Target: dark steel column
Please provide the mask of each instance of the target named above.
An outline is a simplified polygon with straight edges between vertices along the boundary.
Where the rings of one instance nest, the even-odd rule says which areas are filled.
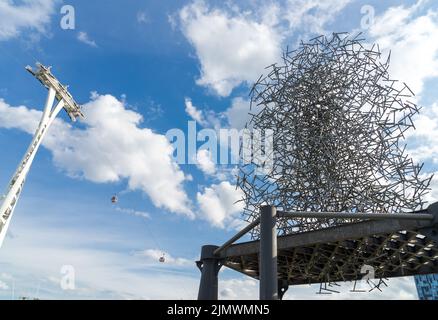
[[[196,263],[201,272],[201,277],[199,289],[198,294],[198,300],[218,300],[218,273],[221,267],[220,259],[214,255],[214,251],[218,248],[218,246],[210,245],[203,245],[201,252],[201,259]]]
[[[262,206],[260,213],[260,254],[259,258],[260,296],[260,300],[278,300],[277,250],[277,239],[276,216],[276,208],[272,206]]]

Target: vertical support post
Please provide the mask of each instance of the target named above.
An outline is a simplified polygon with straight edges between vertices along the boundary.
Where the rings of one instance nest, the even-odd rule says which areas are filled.
[[[276,216],[276,208],[273,206],[262,206],[260,213],[260,254],[259,259],[260,295],[260,300],[278,300],[278,286],[277,263],[277,239]]]
[[[200,261],[197,261],[197,265],[201,272],[201,277],[199,289],[198,294],[198,300],[218,300],[218,273],[221,267],[220,259],[214,255],[214,251],[218,248],[218,246],[210,245],[203,245],[201,252],[201,257]]]

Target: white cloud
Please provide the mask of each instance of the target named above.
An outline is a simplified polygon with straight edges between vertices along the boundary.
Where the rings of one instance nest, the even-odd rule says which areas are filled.
[[[230,127],[234,129],[243,129],[248,121],[251,119],[249,114],[250,110],[250,102],[246,100],[241,97],[233,98],[231,106],[224,112],[228,121]]]
[[[209,150],[205,149],[200,149],[202,150],[198,150],[196,157],[197,157],[197,161],[196,165],[204,174],[209,175],[214,175],[216,172],[216,167],[215,163],[212,158],[211,152]]]
[[[218,129],[222,126],[225,115],[222,113],[218,113],[212,110],[206,109],[200,109],[194,105],[190,98],[185,98],[185,112],[196,122],[203,127],[213,128]]]
[[[257,80],[263,72],[265,67],[279,61],[281,57],[282,48],[292,37],[297,29],[302,28],[305,32],[322,33],[326,24],[332,22],[336,16],[351,0],[324,1],[320,0],[291,0],[285,2],[273,3],[253,2],[244,10],[235,5],[229,4],[222,8],[209,7],[204,1],[195,1],[179,10],[179,23],[185,36],[193,46],[200,63],[201,74],[197,84],[211,89],[220,96],[228,96],[234,88],[243,83],[250,84]],[[174,18],[171,24],[175,24]]]
[[[426,80],[438,76],[438,10],[429,10],[426,14],[420,15],[419,13],[422,7],[423,1],[419,1],[411,7],[400,6],[388,8],[382,15],[376,17],[375,22],[370,28],[369,33],[379,45],[385,55],[391,50],[391,60],[389,72],[392,78],[406,82],[413,91],[419,95],[422,91]]]
[[[249,112],[257,113],[260,109],[258,106],[253,106],[252,110],[250,110],[250,102],[241,97],[237,97],[232,100],[231,105],[225,112],[215,112],[211,110],[202,110],[195,107],[189,98],[186,99],[186,112],[195,120],[199,123],[201,121],[203,126],[206,127],[215,129],[218,138],[220,134],[219,129],[235,129],[240,130],[244,128],[246,123],[249,122],[250,118]],[[231,180],[235,179],[236,174],[235,169],[237,168],[231,168],[217,164],[218,159],[213,159],[210,151],[206,149],[200,149],[196,155],[196,165],[203,173],[220,181]],[[232,145],[223,140],[218,140],[220,144],[219,147],[220,148],[219,152],[239,152],[229,147]]]
[[[177,270],[167,267],[158,268],[151,264],[145,265],[144,257],[130,253],[137,244],[133,242],[116,228],[109,232],[103,227],[104,223],[97,227],[90,228],[73,226],[67,227],[63,224],[55,226],[37,219],[33,219],[32,215],[22,211],[15,221],[15,227],[18,231],[19,236],[5,243],[0,260],[3,269],[14,276],[16,294],[20,295],[27,292],[31,297],[35,296],[35,288],[39,283],[40,291],[37,297],[41,299],[172,299],[195,299],[199,281],[198,274],[194,266],[192,274],[186,270]],[[61,268],[64,264],[73,266],[75,273],[75,290],[62,290],[60,286],[62,275]],[[4,292],[2,298],[10,298],[10,292]],[[82,225],[78,221],[74,221],[76,226]],[[11,284],[9,280],[9,289]]]
[[[242,83],[256,80],[264,67],[278,60],[281,54],[280,45],[282,38],[270,24],[253,20],[249,16],[239,13],[231,13],[221,9],[209,8],[203,1],[197,1],[180,9],[179,16],[182,29],[184,34],[194,47],[201,65],[201,77],[197,80],[197,84],[211,88],[220,96],[227,96],[231,93],[232,89]]]
[[[0,290],[8,290],[9,288],[9,286],[4,282],[0,280]]]
[[[256,280],[251,278],[240,278],[223,280],[219,279],[219,299],[232,300],[258,300],[259,296],[259,289],[258,284],[260,283]]]
[[[158,134],[147,128],[141,128],[142,116],[136,112],[126,109],[124,103],[109,95],[100,95],[94,94],[92,100],[82,107],[87,118],[83,121],[86,129],[77,129],[60,119],[56,119],[42,144],[52,152],[54,163],[73,177],[81,177],[94,182],[101,183],[114,182],[127,179],[129,190],[141,190],[147,194],[155,206],[190,217],[194,217],[190,207],[190,202],[183,188],[184,174],[172,159],[173,148],[164,135]],[[11,107],[0,99],[0,126],[6,128],[15,128],[20,129],[33,135],[41,116],[41,111],[29,109],[25,106]]]
[[[116,207],[116,211],[131,215],[139,217],[146,219],[150,219],[150,214],[146,212],[136,210],[125,208]]]
[[[392,78],[405,82],[417,95],[421,95],[428,80],[438,77],[438,9],[430,9],[425,13],[423,12],[427,1],[420,0],[411,6],[399,6],[391,7],[375,19],[375,23],[371,26],[369,33],[379,45],[383,53],[388,54],[391,50],[390,74]],[[434,168],[438,163],[438,148],[437,144],[438,138],[438,103],[435,103],[420,110],[420,114],[415,116],[413,120],[416,130],[410,130],[406,132],[408,154],[417,162],[426,162]],[[438,201],[438,185],[436,175],[431,184],[431,192],[423,199],[429,202]],[[421,99],[415,97],[413,103]],[[426,173],[422,177],[427,178]]]
[[[243,194],[240,189],[237,189],[227,181],[223,181],[218,184],[213,184],[209,187],[207,187],[201,192],[197,192],[197,200],[200,211],[200,217],[208,221],[217,227],[224,228],[235,228],[241,226],[241,221],[239,214],[243,210],[243,206],[242,202],[235,203],[243,198]]]
[[[428,202],[428,206],[429,205],[433,203],[438,202],[438,172],[434,172],[434,175],[431,181],[430,186],[430,192],[426,195],[424,200]]]
[[[17,37],[24,31],[33,31],[39,33],[46,33],[50,20],[51,15],[54,13],[57,0],[22,0],[20,4],[16,4],[16,1],[2,0],[0,3],[0,40],[6,40]]]
[[[185,110],[186,112],[190,117],[201,125],[205,125],[206,123],[202,111],[197,109],[196,106],[194,106],[190,98],[185,98]]]
[[[136,252],[136,255],[139,256],[147,258],[149,261],[155,263],[160,264],[159,259],[164,256],[165,260],[165,265],[169,265],[178,266],[182,267],[187,266],[195,267],[195,263],[194,260],[190,260],[185,258],[178,257],[174,257],[167,252],[157,249],[147,249],[145,250],[140,252]]]
[[[291,286],[284,296],[283,300],[362,300],[388,300],[386,299],[414,300],[418,299],[414,281],[412,277],[405,277],[401,278],[392,278],[386,281],[388,287],[382,286],[382,292],[376,289],[370,292],[349,292],[353,287],[353,282],[339,282],[340,287],[336,286],[334,289],[341,292],[329,294],[317,294],[319,288],[319,284],[307,285]],[[252,278],[241,278],[222,280],[219,281],[219,295],[220,299],[258,299],[259,295],[259,282]],[[371,289],[368,285],[364,283],[362,288]],[[374,283],[378,283],[377,279]]]
[[[303,285],[292,287],[285,293],[284,299],[287,300],[306,299],[313,300],[413,300],[418,299],[415,284],[412,277],[402,277],[398,278],[391,278],[385,281],[388,286],[389,287],[381,286],[382,291],[375,289],[370,292],[349,292],[353,289],[354,282],[338,282],[340,286],[333,287],[340,293],[324,294],[316,294],[320,288],[319,284],[309,285]],[[368,290],[372,287],[364,281],[357,283],[357,288],[362,288]],[[374,278],[373,282],[377,284],[379,280]]]
[[[10,281],[8,280],[13,280],[13,276],[7,273],[2,273],[0,276],[2,279],[6,280]]]
[[[97,45],[95,41],[89,38],[89,36],[86,32],[80,31],[77,35],[77,39],[81,42],[82,42],[92,47],[97,47]]]
[[[295,31],[300,28],[302,34],[303,32],[321,34],[326,33],[325,26],[327,24],[333,22],[337,14],[345,8],[353,0],[333,0],[329,1],[319,0],[288,0],[286,6],[284,17],[288,22],[290,31]]]
[[[146,24],[150,22],[150,19],[147,13],[143,11],[139,11],[138,13],[137,11],[137,22],[140,24]]]
[[[438,147],[437,143],[438,139],[438,103],[435,103],[431,106],[423,109],[422,112],[413,119],[416,130],[411,130],[406,133],[408,149],[410,154],[418,162],[430,160],[433,164],[438,165]]]
[[[233,88],[243,83],[251,83],[257,79],[265,67],[280,60],[281,46],[285,46],[299,31],[299,38],[306,38],[314,34],[327,33],[326,26],[334,21],[337,15],[353,1],[346,0],[322,1],[318,0],[289,0],[284,2],[263,4],[256,2],[244,10],[235,5],[226,5],[222,8],[210,7],[203,1],[195,1],[179,10],[179,24],[185,36],[193,46],[201,67],[201,74],[197,84],[213,89],[219,96],[228,96]],[[421,15],[427,1],[420,0],[412,6],[402,6],[391,7],[374,19],[374,23],[369,30],[369,34],[385,53],[392,51],[392,62],[390,66],[390,75],[405,82],[418,94],[423,90],[424,83],[427,79],[438,76],[438,11],[432,9]]]
[[[218,129],[226,126],[235,129],[243,129],[250,118],[249,114],[250,110],[250,101],[247,100],[241,97],[232,98],[231,106],[223,112],[216,112],[212,110],[198,109],[192,102],[190,98],[185,98],[185,110],[188,115],[200,125],[206,127]]]

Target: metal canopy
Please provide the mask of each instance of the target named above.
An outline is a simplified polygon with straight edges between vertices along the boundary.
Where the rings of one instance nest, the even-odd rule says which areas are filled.
[[[375,278],[385,278],[423,274],[438,273],[438,203],[430,206],[427,211],[435,217],[433,221],[401,219],[363,221],[329,228],[278,237],[278,279],[287,281],[289,285],[358,280],[364,276],[360,272],[362,265],[370,265],[375,268]],[[259,280],[259,259],[260,241],[256,240],[232,245],[219,254],[225,266]]]

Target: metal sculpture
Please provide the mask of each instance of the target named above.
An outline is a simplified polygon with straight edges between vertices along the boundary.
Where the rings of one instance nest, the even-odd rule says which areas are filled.
[[[424,209],[423,195],[428,192],[431,177],[421,173],[422,165],[415,164],[403,147],[404,133],[413,127],[412,118],[420,110],[414,103],[412,91],[404,84],[391,79],[388,73],[389,57],[383,62],[378,45],[366,48],[363,39],[338,32],[329,38],[321,36],[302,44],[298,50],[284,53],[282,65],[271,65],[267,76],[259,78],[251,92],[251,106],[257,106],[260,111],[253,110],[242,139],[241,150],[242,159],[237,184],[243,192],[244,218],[250,223],[221,246],[206,245],[202,247],[201,257],[197,264],[201,271],[198,299],[218,299],[218,272],[222,265],[260,281],[260,299],[275,300],[282,297],[289,286],[318,283],[320,294],[338,293],[339,282],[354,281],[352,292],[382,291],[388,278],[438,273],[438,201]],[[252,233],[253,241],[235,243],[248,233]],[[264,135],[265,141],[259,139]]]
[[[412,118],[419,110],[413,100],[414,95],[407,85],[391,79],[388,73],[389,57],[383,61],[378,45],[366,48],[364,40],[344,33],[335,33],[330,37],[320,36],[300,45],[298,50],[284,52],[281,65],[268,66],[269,73],[256,82],[251,92],[251,106],[260,108],[259,112],[252,114],[247,126],[260,131],[272,130],[273,138],[272,154],[264,155],[272,158],[272,167],[264,170],[265,174],[258,174],[264,162],[256,161],[241,164],[237,185],[244,193],[244,218],[250,223],[259,217],[261,207],[265,204],[274,205],[279,211],[300,212],[398,213],[422,209],[424,204],[423,197],[427,191],[431,178],[421,174],[422,165],[415,164],[405,151],[404,133],[413,127]],[[277,225],[279,235],[298,233],[344,224],[358,219],[318,218],[300,218],[290,219],[278,217]],[[259,238],[259,227],[252,230],[252,238]],[[263,154],[252,149],[251,154]]]

